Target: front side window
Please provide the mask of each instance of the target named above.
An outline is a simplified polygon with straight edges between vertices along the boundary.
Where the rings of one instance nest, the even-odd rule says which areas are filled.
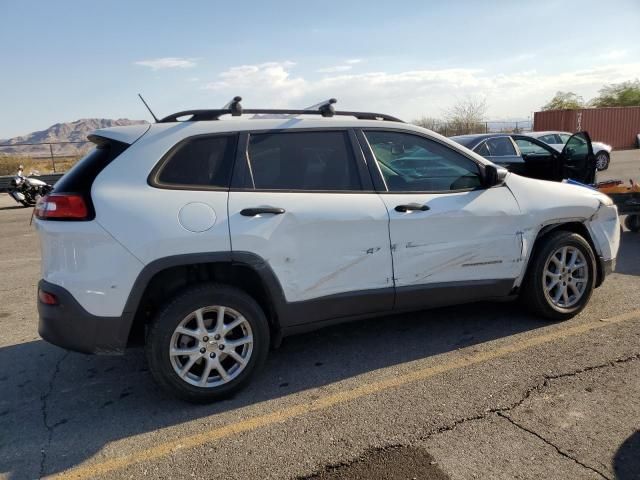
[[[159,170],[154,179],[156,184],[163,186],[218,188],[225,188],[229,186],[230,177],[237,138],[236,136],[209,136],[191,138],[179,144],[170,152],[161,165]]]
[[[563,144],[567,142],[571,136],[572,135],[562,133],[557,135],[560,137],[561,143],[563,143]]]
[[[355,160],[347,132],[339,131],[327,131],[323,132],[297,132],[250,134],[248,154],[251,175],[254,189],[279,190],[328,191],[353,190],[361,190],[361,185]]]
[[[374,130],[364,132],[375,156],[386,183],[389,191],[394,192],[412,191],[417,192],[443,192],[477,188],[481,186],[481,179],[479,166],[473,161],[451,148],[429,139],[408,133],[381,131]]]
[[[494,138],[491,138],[486,141],[487,146],[491,156],[497,157],[502,156],[515,156],[516,152],[512,142],[510,138],[506,137],[498,137]]]

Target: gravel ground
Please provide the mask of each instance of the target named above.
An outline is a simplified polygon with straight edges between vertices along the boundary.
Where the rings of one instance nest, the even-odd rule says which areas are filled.
[[[151,382],[141,350],[133,350],[120,357],[96,357],[66,352],[38,338],[35,290],[40,272],[36,233],[29,225],[30,211],[14,207],[5,194],[0,196],[0,370],[0,478],[24,479],[58,475],[71,478],[228,478],[249,479],[280,478],[356,479],[579,478],[640,479],[640,235],[624,232],[617,270],[595,293],[586,311],[566,323],[550,324],[526,314],[517,303],[483,303],[356,322],[286,339],[281,348],[272,352],[265,370],[248,389],[230,400],[207,406],[192,406],[167,397]],[[615,152],[607,175],[624,178],[640,168],[640,151]]]

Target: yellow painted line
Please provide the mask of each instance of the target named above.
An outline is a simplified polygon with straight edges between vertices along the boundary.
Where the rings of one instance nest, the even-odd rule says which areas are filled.
[[[640,309],[608,318],[570,327],[557,329],[544,334],[516,341],[507,345],[490,350],[465,354],[463,349],[456,357],[445,363],[419,369],[394,377],[377,381],[348,390],[340,391],[312,401],[284,408],[271,413],[246,419],[204,432],[175,439],[124,456],[112,458],[99,462],[82,465],[59,473],[48,478],[67,478],[80,479],[89,478],[125,468],[131,465],[160,458],[179,451],[203,445],[223,438],[275,424],[312,412],[322,410],[386,390],[429,378],[439,374],[471,366],[520,352],[533,347],[574,336],[604,327],[630,320],[640,319]]]

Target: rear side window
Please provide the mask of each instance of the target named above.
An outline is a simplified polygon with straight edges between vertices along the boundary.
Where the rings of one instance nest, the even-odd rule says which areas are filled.
[[[516,152],[512,142],[509,137],[497,137],[486,140],[486,144],[490,153],[490,156],[515,156]]]
[[[347,132],[333,131],[324,132],[296,132],[252,134],[249,141],[248,154],[251,180],[255,189],[276,190],[300,190],[323,191],[360,190],[361,186],[355,159]]]
[[[233,136],[215,136],[197,137],[185,140],[174,147],[160,164],[157,172],[153,177],[152,183],[159,186],[166,186],[190,188],[194,187],[209,188],[228,188],[237,138],[234,134]]]

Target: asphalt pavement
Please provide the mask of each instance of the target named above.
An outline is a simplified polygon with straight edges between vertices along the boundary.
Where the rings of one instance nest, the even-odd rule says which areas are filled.
[[[141,349],[120,356],[89,356],[66,352],[41,340],[37,334],[36,285],[39,278],[39,251],[34,230],[29,226],[30,210],[13,206],[7,195],[0,196],[0,478],[29,479],[42,477],[89,478],[362,479],[471,479],[475,478],[640,479],[640,234],[623,232],[617,270],[594,294],[586,310],[569,322],[549,323],[529,315],[516,303],[482,303],[353,322],[286,339],[280,349],[273,351],[263,371],[248,388],[230,400],[197,407],[169,398],[152,383]],[[640,178],[640,151],[615,152],[607,176]]]

